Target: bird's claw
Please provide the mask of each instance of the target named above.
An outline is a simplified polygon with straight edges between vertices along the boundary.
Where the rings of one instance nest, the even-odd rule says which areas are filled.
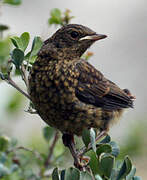
[[[84,170],[87,166],[89,164],[90,158],[87,156],[77,156],[77,160],[78,161],[74,162],[74,166],[81,170]]]

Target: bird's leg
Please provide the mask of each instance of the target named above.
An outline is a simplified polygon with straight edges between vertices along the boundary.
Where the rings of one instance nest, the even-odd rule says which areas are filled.
[[[83,166],[80,164],[76,149],[75,150],[74,136],[69,134],[63,134],[62,138],[63,142],[64,145],[69,148],[70,151],[74,159],[74,163],[75,167],[76,167],[81,170],[83,170]]]

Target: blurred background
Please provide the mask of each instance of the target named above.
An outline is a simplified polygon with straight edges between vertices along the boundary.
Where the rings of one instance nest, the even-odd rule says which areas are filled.
[[[90,63],[102,72],[105,76],[113,81],[122,88],[128,88],[136,98],[134,109],[129,109],[123,116],[117,125],[113,126],[110,131],[113,140],[116,140],[121,147],[122,155],[129,154],[137,168],[137,175],[142,176],[143,180],[147,175],[146,169],[147,165],[147,143],[146,139],[147,133],[147,85],[146,81],[147,73],[147,11],[147,0],[113,0],[109,1],[103,0],[49,0],[51,1],[45,0],[23,0],[21,5],[19,6],[0,5],[0,23],[8,25],[9,29],[4,34],[5,42],[8,46],[7,38],[12,35],[17,35],[19,36],[26,31],[30,33],[32,40],[34,36],[41,36],[43,40],[44,40],[51,36],[59,26],[49,27],[48,20],[51,9],[58,8],[62,10],[69,9],[71,10],[71,14],[76,17],[70,22],[81,24],[89,27],[98,33],[106,34],[108,38],[94,44],[90,49],[95,55],[90,59]],[[0,133],[19,139],[21,145],[40,149],[41,152],[45,143],[42,138],[42,134],[41,130],[46,124],[36,115],[31,115],[25,112],[27,109],[29,102],[20,94],[14,89],[4,82],[0,82]],[[9,51],[9,49],[5,49],[3,44],[0,42],[0,62],[4,61],[4,57]],[[13,79],[23,87],[22,81],[17,77]]]

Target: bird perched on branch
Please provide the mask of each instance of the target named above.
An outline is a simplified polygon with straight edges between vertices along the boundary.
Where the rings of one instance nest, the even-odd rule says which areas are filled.
[[[50,38],[45,41],[32,68],[29,79],[30,95],[32,101],[39,115],[47,124],[60,130],[63,134],[63,141],[65,145],[69,147],[77,164],[78,160],[74,146],[73,135],[77,135],[80,136],[84,128],[96,128],[100,131],[99,138],[106,133],[109,129],[110,124],[116,119],[120,117],[124,109],[127,108],[133,107],[133,100],[134,98],[127,89],[122,90],[114,83],[104,77],[104,75],[90,64],[81,58],[82,54],[95,42],[108,36],[104,35],[98,34],[92,30],[84,26],[76,24],[70,24],[62,27]]]

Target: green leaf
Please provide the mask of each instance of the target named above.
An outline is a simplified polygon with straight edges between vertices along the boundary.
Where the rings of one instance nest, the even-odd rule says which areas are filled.
[[[9,37],[6,38],[1,40],[0,41],[0,65],[1,65],[6,61],[10,58],[9,57],[11,46],[11,42]]]
[[[35,37],[32,44],[31,53],[30,57],[36,56],[38,52],[42,46],[43,43],[40,37]]]
[[[4,136],[0,136],[0,151],[4,151],[8,148],[9,142],[10,141],[8,137]]]
[[[53,137],[55,129],[54,131],[54,128],[50,127],[51,126],[47,126],[43,128],[43,135],[46,141],[49,142],[49,140]]]
[[[126,156],[120,170],[116,179],[117,180],[119,180],[125,178],[130,172],[132,168],[132,164],[131,161],[128,156]]]
[[[55,24],[59,24],[59,21],[55,20],[57,19],[51,18],[48,20],[48,22],[50,25]]]
[[[20,48],[21,50],[22,46],[22,42],[20,38],[16,36],[14,36],[10,38],[13,44],[16,48]]]
[[[8,79],[8,74],[6,72],[5,74],[0,72],[0,78],[3,80]]]
[[[99,175],[95,175],[95,179],[98,180],[103,180]]]
[[[112,148],[112,150],[111,154],[116,157],[119,155],[120,151],[120,149],[116,142],[112,141],[108,144],[110,144]]]
[[[121,170],[120,169],[122,166],[122,160],[117,160],[115,164],[117,165],[115,165],[117,170]]]
[[[0,78],[3,80],[5,80],[5,77],[3,73],[1,71],[0,74]]]
[[[80,180],[80,171],[78,169],[71,167],[72,168],[68,168],[65,172],[65,180]]]
[[[96,152],[99,157],[101,154],[102,153],[111,153],[112,151],[112,149],[110,145],[108,144],[102,144],[97,148]]]
[[[9,29],[10,28],[6,25],[0,24],[0,31],[4,31]]]
[[[53,171],[52,176],[52,180],[59,180],[58,168],[55,168]]]
[[[62,24],[62,22],[61,11],[57,8],[53,8],[55,9],[52,9],[50,15],[51,15],[51,19],[50,17],[48,21],[49,23],[50,24]]]
[[[21,50],[17,48],[15,48],[12,53],[12,61],[15,65],[17,69],[19,69],[21,64],[22,64],[22,63],[24,59],[24,52]]]
[[[101,142],[100,140],[100,144],[103,143],[101,144],[105,143],[103,144],[108,143],[111,141],[111,138],[108,134]]]
[[[33,64],[35,61],[37,57],[37,55],[36,55],[34,56],[33,56],[30,58],[29,59],[30,64]]]
[[[65,176],[65,170],[63,170],[62,169],[61,174],[60,178],[61,176],[61,180],[64,180]]]
[[[116,180],[117,175],[118,173],[116,169],[112,169],[111,174],[110,180]]]
[[[18,170],[19,166],[16,164],[12,164],[12,166],[10,168],[10,172],[12,173]]]
[[[99,166],[98,161],[96,154],[93,150],[91,150],[87,152],[86,155],[88,155],[90,158],[89,165],[94,175],[99,174],[99,171],[98,164]]]
[[[93,180],[91,176],[88,172],[85,172],[81,171],[80,174],[80,180]]]
[[[90,131],[88,129],[84,129],[82,133],[82,139],[86,147],[88,147],[89,144],[91,140],[90,139]]]
[[[133,180],[141,180],[141,178],[137,176],[133,177]]]
[[[134,167],[133,167],[130,173],[127,175],[126,180],[132,180],[136,172],[136,168]]]
[[[3,164],[7,161],[8,157],[6,153],[4,152],[3,151],[0,155],[0,163]]]
[[[15,36],[11,37],[11,40],[14,46],[17,48],[22,49],[20,50],[25,51],[29,43],[30,37],[29,33],[28,32],[24,32],[23,35],[22,33],[20,37]]]
[[[6,3],[12,5],[20,5],[22,1],[20,0],[3,0],[3,3]]]
[[[93,128],[91,128],[90,131],[90,139],[93,151],[96,152],[96,146],[95,142],[96,136],[95,132]]]
[[[50,26],[52,24],[62,24],[62,20],[60,19],[54,18],[50,18],[48,22],[49,22]]]
[[[105,177],[110,178],[111,174],[114,164],[114,160],[115,160],[113,156],[109,155],[106,155],[102,157],[101,158],[99,166],[104,176],[107,176]]]
[[[29,52],[25,55],[24,59],[27,60],[30,58],[31,52]]]
[[[52,9],[50,14],[51,14],[52,17],[60,18],[61,17],[61,13],[60,9],[56,8]]]
[[[37,57],[37,55],[31,57],[31,51],[26,54],[24,59],[27,61],[29,61],[30,64],[33,64],[35,61]]]
[[[28,32],[24,32],[20,37],[20,38],[22,42],[22,50],[25,51],[28,45],[30,40],[30,36]]]
[[[9,169],[7,167],[0,163],[0,178],[4,176],[9,174]]]

